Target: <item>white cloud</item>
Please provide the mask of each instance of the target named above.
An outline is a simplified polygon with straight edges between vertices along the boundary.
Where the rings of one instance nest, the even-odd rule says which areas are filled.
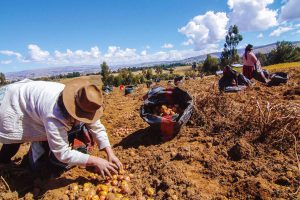
[[[181,44],[184,46],[188,46],[193,44],[193,40],[191,39],[189,39],[185,41]]]
[[[12,63],[12,60],[2,60],[0,63],[3,64],[8,64]]]
[[[256,37],[259,38],[263,38],[264,37],[263,33],[261,33]]]
[[[149,49],[152,48],[148,45],[147,44],[145,48],[147,49]]]
[[[26,61],[32,61],[37,62],[47,60],[49,56],[50,55],[48,51],[44,51],[37,45],[33,44],[29,44],[28,47],[28,56],[26,57]]]
[[[228,0],[227,3],[229,7],[232,11],[229,15],[230,19],[230,24],[237,24],[241,31],[250,31],[265,30],[278,24],[276,19],[277,15],[277,11],[276,10],[272,10],[267,7],[268,5],[273,3],[275,1],[271,0]]]
[[[154,61],[165,61],[178,60],[194,56],[201,55],[202,53],[198,51],[195,51],[191,49],[187,49],[189,50],[179,50],[161,51],[157,52],[147,56],[147,62]]]
[[[109,46],[107,52],[104,56],[104,58],[110,60],[110,59],[117,60],[130,61],[132,58],[137,56],[136,49],[127,48],[123,49],[119,48],[121,47],[113,46]]]
[[[300,30],[297,30],[296,33],[299,34],[300,34]]]
[[[147,55],[147,51],[145,50],[144,49],[141,53],[141,56],[146,56]]]
[[[117,65],[124,65],[140,63],[146,62],[161,61],[167,61],[178,60],[194,56],[210,53],[214,51],[219,50],[217,44],[207,44],[207,48],[203,49],[200,51],[196,51],[192,49],[180,50],[168,50],[151,53],[151,54],[146,51],[148,50],[143,50],[139,52],[133,48],[122,48],[118,46],[109,46],[106,52],[102,54],[97,46],[93,47],[88,50],[74,50],[68,49],[64,51],[60,51],[56,50],[54,52],[50,52],[45,50],[41,50],[37,45],[31,46],[28,51],[28,58],[24,59],[22,55],[12,51],[0,51],[1,55],[2,54],[13,56],[17,55],[23,59],[18,59],[12,60],[12,62],[16,60],[21,63],[26,62],[29,64],[39,62],[37,63],[54,66],[75,65],[98,65],[104,61],[106,61],[110,66]],[[11,61],[1,61],[2,65]]]
[[[210,46],[216,46],[217,44],[220,40],[224,39],[226,32],[226,27],[229,19],[226,15],[226,13],[222,12],[214,13],[213,11],[209,11],[204,14],[205,15],[200,15],[195,17],[185,26],[179,29],[179,32],[183,34],[187,37],[187,41],[182,44],[185,45],[189,45],[193,44],[195,50],[201,50],[206,49]]]
[[[300,19],[300,10],[299,12],[300,4],[300,0],[288,0],[282,7],[281,9],[280,20],[284,21]]]
[[[22,56],[20,53],[8,50],[2,50],[1,49],[0,54],[8,56],[16,56],[17,59],[21,60]]]
[[[280,27],[282,26],[279,27],[271,32],[269,36],[278,37],[282,34],[289,31],[293,30],[295,28],[289,27]]]
[[[69,49],[66,50],[66,52],[54,51],[54,55],[50,58],[51,62],[55,63],[74,64],[95,63],[99,62],[99,61],[101,54],[101,53],[98,47],[96,46],[94,47],[93,47],[88,51],[81,50],[77,50],[73,51]]]
[[[173,44],[167,43],[166,43],[162,46],[160,47],[162,48],[169,49],[174,47]]]

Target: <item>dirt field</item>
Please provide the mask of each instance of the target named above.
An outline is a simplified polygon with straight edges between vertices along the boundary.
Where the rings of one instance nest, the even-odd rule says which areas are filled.
[[[300,184],[300,164],[296,157],[300,154],[299,146],[300,134],[300,68],[284,69],[289,72],[290,78],[288,84],[270,88],[257,82],[254,86],[240,93],[220,94],[217,85],[218,77],[212,76],[194,80],[187,80],[181,87],[185,89],[193,96],[195,107],[194,114],[189,122],[174,139],[166,143],[162,143],[157,133],[151,131],[146,123],[139,117],[139,109],[142,103],[142,97],[147,91],[146,86],[140,86],[133,94],[126,96],[117,88],[110,94],[105,94],[105,111],[101,121],[105,125],[115,152],[130,173],[134,174],[134,178],[130,181],[131,193],[128,199],[151,199],[144,193],[147,186],[155,189],[154,199],[168,199],[172,200],[183,199],[191,200],[210,199],[220,200],[227,199],[300,199],[300,195],[298,191]],[[23,157],[28,149],[28,144],[24,144],[18,154],[14,159],[14,163],[7,166],[1,166],[0,199],[14,199],[19,198],[30,199],[35,195],[37,199],[63,199],[65,192],[69,185],[76,183],[81,184],[88,182],[96,183],[97,181],[90,179],[85,169],[76,167],[57,176],[49,168],[39,173],[33,174],[28,170],[26,162],[22,162]],[[92,154],[104,156],[95,149]]]

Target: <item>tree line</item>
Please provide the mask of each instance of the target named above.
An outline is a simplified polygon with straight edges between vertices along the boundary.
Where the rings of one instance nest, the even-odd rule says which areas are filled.
[[[169,66],[167,67],[158,66],[154,67],[141,68],[141,73],[137,74],[133,73],[136,72],[131,69],[126,68],[120,69],[116,72],[113,73],[110,69],[106,62],[103,62],[100,66],[101,70],[100,74],[101,74],[103,85],[111,85],[116,87],[122,85],[133,85],[145,83],[151,81],[167,80],[171,80],[175,78],[179,74],[174,74],[174,68]],[[164,73],[163,72],[164,70],[168,72]]]

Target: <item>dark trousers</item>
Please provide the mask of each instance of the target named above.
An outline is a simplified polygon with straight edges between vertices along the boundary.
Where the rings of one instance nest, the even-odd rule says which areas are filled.
[[[0,163],[8,163],[10,162],[12,157],[16,154],[19,149],[21,144],[20,143],[18,144],[3,144],[3,145],[0,151]]]

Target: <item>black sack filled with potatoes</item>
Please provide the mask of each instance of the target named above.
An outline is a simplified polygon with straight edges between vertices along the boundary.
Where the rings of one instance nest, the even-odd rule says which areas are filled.
[[[163,140],[166,141],[170,140],[176,136],[179,132],[182,126],[187,123],[191,116],[192,112],[193,104],[192,97],[185,91],[177,87],[168,89],[161,87],[157,87],[151,89],[144,97],[144,103],[140,109],[140,116],[154,129],[158,130],[161,135]]]

